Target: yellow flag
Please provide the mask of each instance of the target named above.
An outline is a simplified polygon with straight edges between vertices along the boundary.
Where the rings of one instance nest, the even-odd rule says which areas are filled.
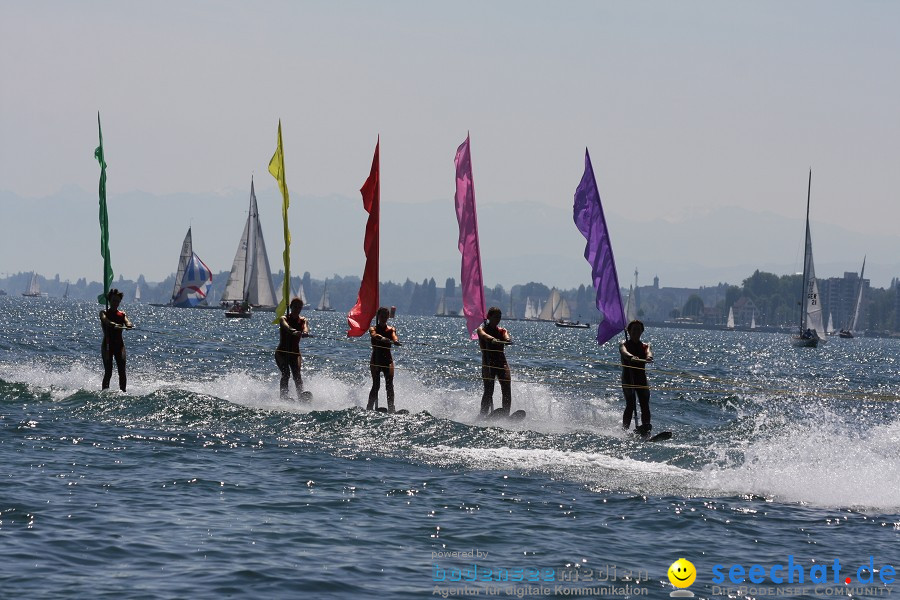
[[[282,297],[276,309],[276,317],[272,324],[277,324],[286,311],[290,301],[291,288],[290,281],[290,249],[291,237],[288,222],[289,195],[285,177],[281,125],[279,119],[276,151],[269,164],[268,170],[277,181],[283,198],[282,213],[283,219],[285,248],[283,253],[284,271],[285,276],[282,287]]]

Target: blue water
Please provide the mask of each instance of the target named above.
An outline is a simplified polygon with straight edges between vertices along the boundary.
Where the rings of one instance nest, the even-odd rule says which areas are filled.
[[[98,305],[49,299],[0,298],[0,598],[280,598],[437,597],[469,588],[468,596],[564,597],[591,586],[627,588],[625,597],[669,597],[668,565],[683,556],[695,565],[698,579],[689,589],[702,598],[729,597],[714,582],[713,566],[762,564],[765,569],[792,561],[806,570],[838,560],[853,581],[788,595],[809,599],[853,592],[860,564],[900,567],[900,341],[871,339],[833,340],[820,349],[792,349],[787,335],[649,328],[644,337],[653,344],[657,362],[650,369],[654,431],[672,430],[672,441],[649,444],[623,432],[615,344],[598,348],[590,331],[557,328],[545,323],[507,323],[517,344],[507,350],[513,373],[513,408],[529,412],[523,423],[487,425],[476,420],[480,400],[479,355],[459,319],[399,317],[393,321],[406,345],[395,351],[397,406],[412,411],[407,417],[364,412],[368,389],[368,341],[344,338],[344,315],[309,312],[314,337],[304,341],[304,374],[315,403],[303,406],[278,399],[278,375],[272,352],[277,334],[269,313],[230,322],[218,311],[124,306],[139,329],[127,333],[129,392],[100,392]],[[526,574],[542,579],[593,573],[594,581],[541,590]],[[490,578],[505,570],[509,581],[464,584],[473,563]],[[730,597],[766,597],[757,590],[732,589]],[[470,551],[485,555],[452,557],[435,553]],[[797,586],[765,582],[774,591]]]

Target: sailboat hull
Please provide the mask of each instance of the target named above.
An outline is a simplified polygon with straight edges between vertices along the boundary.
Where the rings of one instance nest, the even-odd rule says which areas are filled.
[[[558,321],[555,323],[557,327],[570,328],[584,329],[588,329],[592,326],[587,323],[575,323],[564,321]]]
[[[792,336],[792,345],[795,347],[817,347],[819,342],[820,341],[818,337],[810,337],[812,338],[797,336]]]

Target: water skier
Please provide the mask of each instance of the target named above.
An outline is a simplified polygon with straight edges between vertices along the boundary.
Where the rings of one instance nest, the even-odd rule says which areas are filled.
[[[376,313],[376,325],[369,328],[369,333],[371,338],[372,350],[370,362],[370,370],[372,377],[372,385],[368,399],[367,410],[377,409],[381,375],[384,376],[388,407],[386,412],[395,413],[393,378],[394,374],[394,363],[392,358],[391,349],[392,345],[400,346],[402,342],[398,340],[396,329],[386,324],[391,313],[387,307],[380,307]]]
[[[103,339],[101,345],[101,352],[104,368],[104,374],[102,384],[102,390],[108,389],[111,381],[113,360],[115,360],[118,373],[120,389],[124,392],[126,388],[126,354],[122,330],[134,328],[125,312],[119,310],[119,306],[123,298],[123,293],[114,287],[108,292],[107,297],[109,305],[105,310],[100,311],[99,316],[103,332]]]
[[[502,316],[501,310],[497,307],[491,307],[487,312],[487,320],[476,330],[482,355],[482,375],[484,390],[481,403],[480,415],[484,416],[494,414],[498,416],[509,416],[511,407],[511,375],[504,351],[506,345],[512,342],[507,330],[498,326]],[[502,396],[502,408],[493,412],[493,395],[495,379],[499,379]]]
[[[647,363],[653,362],[653,355],[649,344],[641,342],[641,336],[644,330],[644,324],[638,320],[633,320],[626,326],[626,337],[619,347],[623,369],[621,382],[626,404],[623,416],[623,429],[629,429],[633,415],[636,411],[636,399],[640,404],[640,424],[636,425],[635,432],[646,437],[651,430],[650,391],[645,368]]]
[[[300,351],[300,338],[309,336],[309,326],[306,318],[301,316],[303,301],[296,297],[291,300],[287,314],[281,317],[279,321],[280,335],[279,343],[275,353],[275,360],[281,372],[280,387],[280,398],[289,399],[289,378],[293,378],[297,390],[298,400],[311,400],[311,394],[303,392],[303,384],[301,372],[302,358]]]

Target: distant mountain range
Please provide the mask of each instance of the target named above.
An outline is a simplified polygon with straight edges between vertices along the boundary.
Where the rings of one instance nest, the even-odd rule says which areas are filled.
[[[710,286],[722,282],[738,284],[756,269],[784,275],[802,270],[803,207],[798,205],[796,220],[731,206],[693,213],[676,222],[642,215],[639,207],[605,206],[621,283],[627,287],[637,267],[643,286],[659,275],[661,286],[688,287]],[[193,227],[194,250],[214,271],[229,270],[244,224],[250,185],[246,192],[200,195],[177,194],[158,196],[137,192],[117,194],[113,185],[109,194],[110,244],[114,271],[132,279],[142,272],[150,280],[162,280],[175,270],[182,239],[189,225]],[[583,258],[584,241],[573,224],[570,204],[551,205],[520,202],[496,203],[484,197],[478,207],[484,277],[487,285],[540,281],[550,286],[573,287],[590,281],[590,270]],[[29,199],[0,191],[0,213],[9,224],[0,238],[0,272],[36,271],[74,280],[81,276],[99,280],[100,264],[96,193],[69,187],[47,198]],[[386,196],[382,200],[381,247],[381,279],[397,281],[459,277],[458,231],[452,198],[397,205]],[[359,199],[342,196],[309,197],[294,193],[289,215],[292,238],[292,270],[296,275],[308,271],[315,277],[361,274],[364,262],[362,243],[366,215]],[[868,255],[866,275],[875,287],[887,287],[893,277],[900,275],[900,236],[873,236],[812,220],[812,232],[818,276],[831,277],[859,269],[864,254]],[[274,189],[257,185],[260,215],[273,271],[278,271],[283,245],[280,223],[280,199]]]

